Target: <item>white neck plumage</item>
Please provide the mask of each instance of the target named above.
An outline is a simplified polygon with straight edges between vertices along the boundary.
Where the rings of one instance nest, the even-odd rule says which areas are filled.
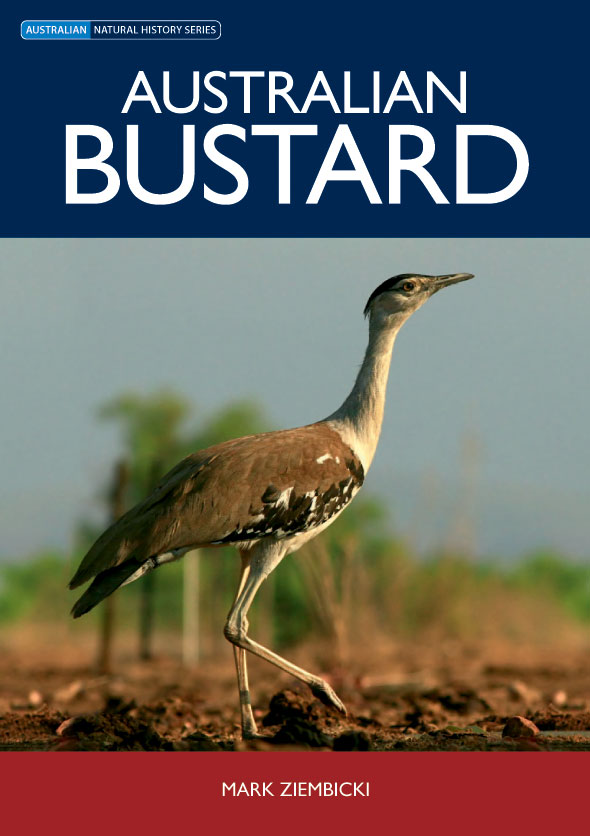
[[[359,458],[366,473],[374,457],[380,434],[383,419],[387,382],[394,342],[401,327],[407,317],[401,315],[394,320],[386,323],[371,320],[369,327],[369,341],[361,367],[352,390],[340,408],[325,419],[338,432]]]

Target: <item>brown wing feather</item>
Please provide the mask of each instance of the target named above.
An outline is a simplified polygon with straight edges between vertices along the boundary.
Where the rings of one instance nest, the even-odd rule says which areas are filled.
[[[216,445],[188,456],[169,472],[153,492],[103,533],[85,557],[69,585],[73,588],[105,570],[131,560],[139,565],[149,558],[176,549],[249,540],[271,535],[286,536],[314,527],[337,512],[352,498],[353,490],[362,484],[363,475],[361,463],[336,432],[324,424],[314,424],[306,427],[245,437]]]

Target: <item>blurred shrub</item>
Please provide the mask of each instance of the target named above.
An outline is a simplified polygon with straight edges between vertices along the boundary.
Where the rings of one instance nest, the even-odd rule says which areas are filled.
[[[67,565],[63,555],[56,552],[48,552],[37,555],[29,560],[0,566],[0,623],[12,623],[21,620],[42,620],[63,618],[66,601],[65,585],[67,580]]]
[[[558,601],[572,616],[582,621],[590,621],[590,566],[586,564],[574,563],[559,555],[549,552],[537,552],[520,561],[510,573],[511,584],[517,589],[533,589],[541,591]]]
[[[249,616],[252,636],[278,649],[307,641],[328,645],[331,664],[345,663],[351,654],[370,653],[372,644],[412,639],[438,641],[445,638],[481,640],[491,638],[546,641],[571,625],[582,625],[590,621],[590,565],[573,563],[555,554],[539,553],[511,565],[472,561],[447,555],[422,560],[385,531],[378,506],[368,502],[350,510],[348,519],[339,520],[322,536],[285,560],[261,589]],[[0,622],[4,624],[64,622],[78,591],[70,592],[65,586],[80,555],[69,558],[54,552],[0,567]],[[222,632],[224,618],[233,600],[238,579],[238,560],[233,549],[209,549],[200,552],[201,578],[200,622],[204,655],[216,655],[225,644]],[[155,593],[156,631],[180,633],[182,622],[182,562],[160,569]],[[118,591],[117,628],[124,631],[136,627],[138,615],[139,584],[132,584]],[[76,630],[96,630],[99,608],[76,624]]]

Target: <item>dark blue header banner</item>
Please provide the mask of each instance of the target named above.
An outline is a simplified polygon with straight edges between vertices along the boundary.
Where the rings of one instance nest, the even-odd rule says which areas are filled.
[[[362,15],[348,16],[337,5],[294,6],[278,16],[276,4],[258,3],[255,12],[240,3],[205,7],[216,19],[190,19],[194,4],[175,5],[175,20],[161,19],[161,8],[125,5],[125,19],[84,20],[82,7],[58,7],[62,20],[34,18],[39,8],[18,6],[29,17],[5,19],[2,34],[7,83],[5,94],[5,235],[63,236],[584,236],[588,235],[586,133],[583,120],[584,26],[563,4],[549,20],[535,4],[498,3],[475,14],[471,3],[385,9],[379,4],[364,4]],[[122,13],[116,6],[100,10]]]

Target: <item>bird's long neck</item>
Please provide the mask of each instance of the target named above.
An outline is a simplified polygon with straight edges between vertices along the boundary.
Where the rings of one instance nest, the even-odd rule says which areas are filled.
[[[352,390],[340,408],[326,419],[341,435],[361,460],[366,474],[374,456],[380,434],[384,411],[387,382],[394,342],[405,318],[401,318],[397,321],[388,323],[387,328],[371,320],[369,331],[369,341],[361,367]]]

